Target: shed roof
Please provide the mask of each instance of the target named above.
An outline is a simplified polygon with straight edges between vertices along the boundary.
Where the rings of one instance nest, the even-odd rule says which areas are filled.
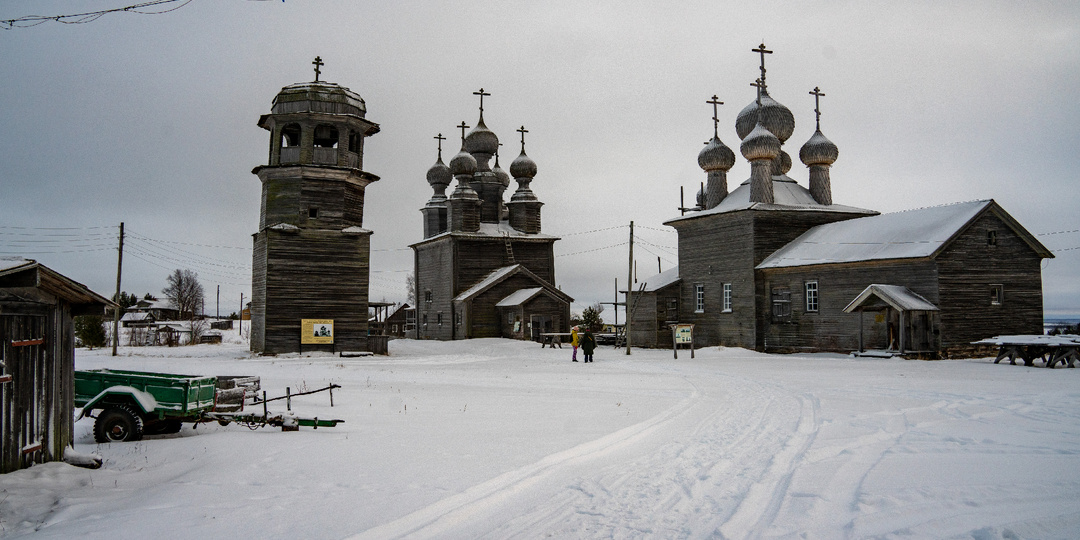
[[[84,285],[64,276],[33,260],[16,257],[0,258],[0,287],[33,287],[41,289],[76,306],[80,306],[86,309],[76,309],[74,315],[89,314],[107,306],[112,307],[118,307],[112,301],[92,291]]]
[[[879,260],[935,257],[974,220],[985,212],[993,212],[1043,257],[1053,257],[1052,253],[1040,243],[993,200],[978,200],[866,217],[825,224],[814,227],[768,257],[758,265],[757,269],[803,266],[822,264]]]
[[[654,292],[680,281],[679,268],[680,267],[676,266],[672,268],[650,277],[643,282],[645,288],[632,292]],[[627,292],[622,289],[621,293]]]
[[[921,296],[904,286],[894,285],[872,284],[865,289],[850,303],[844,308],[844,312],[850,313],[861,307],[883,307],[882,304],[889,306],[900,311],[939,311],[938,307]]]

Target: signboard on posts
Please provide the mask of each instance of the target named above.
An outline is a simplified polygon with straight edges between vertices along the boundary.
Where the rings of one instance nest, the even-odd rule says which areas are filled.
[[[691,358],[695,357],[694,353],[693,338],[693,324],[674,324],[670,326],[672,330],[674,358],[678,359],[677,352],[680,345],[689,345],[691,352]]]
[[[301,319],[301,344],[333,344],[333,328],[334,320],[330,319]]]

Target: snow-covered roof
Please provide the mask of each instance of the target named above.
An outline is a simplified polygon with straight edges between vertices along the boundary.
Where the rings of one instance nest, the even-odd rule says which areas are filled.
[[[509,266],[500,268],[493,271],[480,281],[458,295],[454,300],[463,300],[483,290],[506,277],[522,266],[519,264]]]
[[[498,307],[507,307],[518,306],[530,300],[543,291],[543,287],[520,289],[516,291],[500,301],[495,305]]]
[[[719,205],[711,209],[687,214],[667,220],[665,224],[711,215],[744,210],[760,210],[764,211],[775,210],[816,211],[870,215],[876,215],[875,211],[837,204],[823,205],[817,202],[808,190],[786,175],[772,176],[774,203],[770,204],[750,201],[750,179],[744,182],[724,198]]]
[[[765,259],[757,268],[761,269],[863,261],[933,257],[981,213],[992,207],[997,210],[996,214],[1043,256],[1053,255],[991,200],[978,200],[853,219],[816,226]]]
[[[18,257],[0,257],[0,272],[35,264],[35,261]]]
[[[542,233],[538,233],[532,234],[519,231],[510,226],[508,221],[502,221],[498,223],[481,223],[478,232],[449,231],[430,237],[411,245],[413,247],[449,235],[460,237],[489,238],[505,238],[539,240],[556,240],[560,239],[559,237]]]
[[[677,282],[680,280],[679,271],[679,267],[676,266],[672,268],[650,277],[643,281],[644,287],[633,292],[654,292]],[[623,289],[622,293],[627,292]]]
[[[844,312],[851,313],[859,307],[881,305],[872,299],[875,298],[899,311],[939,311],[938,307],[921,296],[904,286],[876,284],[871,284],[858,295],[849,305],[844,308]]]
[[[119,319],[123,322],[139,322],[147,320],[152,318],[150,313],[146,312],[127,312]]]

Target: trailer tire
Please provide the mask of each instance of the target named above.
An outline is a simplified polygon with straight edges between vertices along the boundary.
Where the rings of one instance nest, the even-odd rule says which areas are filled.
[[[143,434],[143,423],[141,417],[126,405],[114,405],[107,408],[97,417],[94,427],[95,440],[99,443],[139,441]]]

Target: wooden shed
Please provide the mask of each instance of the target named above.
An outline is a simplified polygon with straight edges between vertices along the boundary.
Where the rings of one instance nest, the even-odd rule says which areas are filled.
[[[112,302],[74,281],[32,260],[6,258],[0,260],[0,411],[0,473],[6,473],[44,462],[62,460],[65,447],[71,444],[73,438],[74,316],[102,314],[106,306],[116,307]]]

